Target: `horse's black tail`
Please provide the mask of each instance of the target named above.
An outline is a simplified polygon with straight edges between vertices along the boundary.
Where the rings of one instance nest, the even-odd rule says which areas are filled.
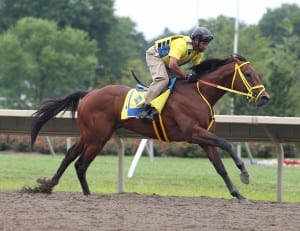
[[[38,134],[40,130],[44,125],[44,124],[52,118],[56,116],[59,112],[70,110],[73,118],[75,117],[75,113],[80,99],[87,95],[88,91],[79,91],[74,93],[73,93],[63,98],[53,99],[48,100],[43,102],[39,107],[37,111],[32,115],[33,121],[32,119],[31,132],[31,148],[32,148],[36,140]]]

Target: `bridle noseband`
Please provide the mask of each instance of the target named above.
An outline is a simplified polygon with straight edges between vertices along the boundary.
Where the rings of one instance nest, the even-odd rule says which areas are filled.
[[[236,80],[237,73],[239,73],[239,75],[244,85],[248,91],[248,93],[246,93],[238,91],[236,93],[238,94],[245,95],[250,103],[251,101],[257,102],[261,95],[265,90],[265,88],[262,84],[254,86],[251,86],[247,80],[244,74],[241,70],[241,67],[245,65],[251,63],[249,62],[245,62],[241,64],[240,65],[236,63],[235,66],[235,70],[231,85],[231,89],[233,90],[235,80]],[[261,89],[258,94],[255,94],[253,91],[257,89]]]

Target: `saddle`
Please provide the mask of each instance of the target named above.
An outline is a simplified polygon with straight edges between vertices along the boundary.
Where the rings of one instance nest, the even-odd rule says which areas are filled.
[[[145,101],[145,93],[147,92],[148,88],[138,84],[136,88],[129,91],[126,96],[125,99],[122,109],[121,116],[121,120],[125,120],[131,118],[136,117],[141,110],[142,105]],[[174,87],[176,82],[176,78],[175,77],[170,80],[166,90],[164,91],[157,97],[150,102],[151,106],[155,108],[160,115],[162,111]]]

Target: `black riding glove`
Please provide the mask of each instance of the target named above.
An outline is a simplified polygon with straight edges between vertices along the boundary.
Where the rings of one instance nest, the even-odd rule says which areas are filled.
[[[198,76],[194,74],[190,73],[186,76],[186,80],[190,83],[193,83],[198,81]]]

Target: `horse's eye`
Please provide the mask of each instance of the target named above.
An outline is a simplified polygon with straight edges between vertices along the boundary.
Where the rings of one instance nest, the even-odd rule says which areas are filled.
[[[251,74],[247,72],[247,73],[244,74],[247,79],[250,79],[251,78]]]

